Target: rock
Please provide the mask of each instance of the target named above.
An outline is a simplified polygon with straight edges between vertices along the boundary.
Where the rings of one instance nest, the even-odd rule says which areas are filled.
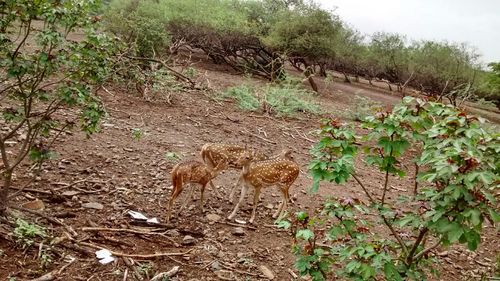
[[[259,269],[263,274],[264,275],[270,280],[273,280],[275,278],[274,274],[269,268],[264,265],[261,265],[260,264]]]
[[[86,203],[82,204],[82,207],[85,208],[92,209],[101,210],[105,207],[101,204],[96,202],[88,202],[90,203]]]
[[[245,257],[245,253],[238,252],[237,255],[238,258],[244,258]]]
[[[266,205],[265,208],[269,209],[273,209],[274,208],[273,204],[270,203]]]
[[[436,256],[445,257],[449,255],[449,252],[448,251],[444,251],[436,254],[438,255]]]
[[[182,243],[184,245],[191,245],[195,243],[196,243],[196,239],[193,237],[189,235],[187,235],[183,238]]]
[[[244,236],[245,234],[245,230],[241,227],[237,227],[233,228],[232,234],[236,236]]]
[[[213,222],[217,222],[221,220],[221,216],[220,216],[216,214],[207,214],[206,216],[209,221]]]
[[[219,261],[215,261],[211,264],[211,268],[213,271],[217,271],[221,270],[221,267]]]
[[[66,196],[71,197],[76,195],[80,193],[79,191],[66,191],[62,193],[62,196]]]
[[[42,200],[36,199],[36,200],[25,203],[21,206],[27,209],[36,210],[44,210],[45,208],[45,206]]]

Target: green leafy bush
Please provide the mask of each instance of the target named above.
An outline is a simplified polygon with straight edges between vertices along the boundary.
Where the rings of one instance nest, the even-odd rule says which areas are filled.
[[[353,99],[351,108],[347,109],[345,114],[347,118],[356,121],[363,121],[367,117],[374,114],[382,109],[382,104],[373,100],[368,97],[357,95],[355,95]]]
[[[313,96],[307,91],[303,89],[297,84],[287,82],[276,85],[269,85],[261,89],[256,89],[253,87],[246,85],[242,85],[230,88],[220,95],[223,98],[231,98],[236,101],[240,109],[252,111],[256,111],[262,108],[269,113],[274,113],[279,116],[292,116],[300,112],[316,114],[320,112],[320,106],[313,101]]]
[[[270,108],[271,112],[275,112],[279,116],[292,116],[299,112],[316,114],[320,113],[320,106],[313,101],[313,97],[311,93],[296,86],[284,83],[284,85],[276,85],[268,86],[264,89],[263,100]]]
[[[314,280],[331,280],[332,276],[354,280],[424,280],[432,269],[433,260],[432,251],[438,247],[465,243],[470,250],[475,251],[480,243],[483,224],[487,221],[495,226],[500,220],[495,195],[498,191],[500,176],[500,133],[487,131],[483,127],[484,120],[467,114],[449,105],[410,98],[406,98],[390,112],[381,112],[365,119],[362,126],[368,130],[363,139],[357,136],[353,128],[334,119],[324,120],[321,129],[321,138],[312,151],[314,158],[309,166],[314,180],[313,189],[317,190],[321,181],[343,184],[351,177],[363,191],[368,204],[362,202],[363,198],[348,198],[327,200],[318,214],[311,215],[300,213],[288,223],[295,235],[294,253],[298,256],[296,266],[302,275],[309,275]],[[384,178],[379,195],[369,189],[366,182],[356,171],[361,168],[354,166],[361,140],[371,141],[363,147],[366,163],[379,169]],[[403,158],[413,157],[417,175],[409,190],[413,189],[413,196],[403,195],[396,199],[387,199],[391,176],[405,177],[408,167],[403,164]],[[375,227],[384,226],[391,236],[382,236]],[[375,220],[365,221],[366,214],[375,215]],[[418,148],[417,153],[408,154],[409,147]]]
[[[73,127],[77,122],[87,135],[99,131],[99,122],[104,113],[101,103],[95,93],[97,87],[111,76],[115,56],[119,42],[99,32],[98,20],[93,14],[100,6],[98,1],[82,1],[74,0],[58,1],[38,0],[2,1],[2,19],[0,23],[0,80],[4,86],[0,91],[2,101],[0,105],[0,122],[5,129],[0,134],[0,149],[3,169],[1,176],[3,183],[0,188],[0,213],[7,207],[8,191],[11,185],[14,171],[28,155],[35,161],[47,160],[51,147],[62,132]],[[26,136],[7,152],[6,144],[21,134]],[[67,118],[55,113],[72,108],[77,117]],[[74,35],[75,30],[82,35],[76,40],[67,36]]]
[[[44,228],[38,225],[30,223],[22,219],[17,218],[15,227],[13,231],[13,235],[19,245],[20,244],[23,248],[29,247],[36,242],[32,239],[39,238],[46,238],[47,236],[46,232]]]
[[[244,110],[255,111],[260,108],[260,102],[257,98],[255,94],[255,89],[248,85],[239,85],[241,86],[232,87],[223,92],[221,96],[223,98],[229,98],[234,99],[237,103],[239,108]]]

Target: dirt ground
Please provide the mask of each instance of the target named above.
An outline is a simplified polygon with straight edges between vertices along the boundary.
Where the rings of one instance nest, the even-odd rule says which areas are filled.
[[[123,89],[116,89],[110,86],[100,94],[109,115],[103,123],[102,132],[87,139],[83,133],[65,134],[56,145],[57,158],[45,164],[40,175],[35,177],[31,172],[17,174],[15,185],[19,187],[28,184],[26,190],[13,198],[13,205],[20,205],[37,199],[43,201],[45,214],[59,218],[77,232],[69,235],[75,240],[109,249],[120,254],[143,255],[166,253],[178,253],[177,255],[148,258],[137,256],[128,258],[117,255],[113,263],[101,265],[93,254],[95,248],[76,246],[64,236],[70,231],[36,216],[28,216],[40,224],[50,226],[57,241],[47,241],[45,245],[60,243],[66,251],[53,254],[51,263],[42,269],[38,257],[45,247],[38,245],[23,251],[16,243],[0,238],[0,280],[28,280],[52,271],[56,272],[69,262],[62,257],[68,255],[76,259],[58,275],[59,280],[136,280],[139,274],[148,280],[157,273],[171,270],[176,265],[181,269],[171,280],[266,280],[262,266],[273,272],[276,280],[295,280],[294,257],[291,251],[292,240],[288,232],[275,229],[271,215],[277,209],[281,194],[275,189],[264,190],[259,205],[255,226],[230,224],[226,220],[234,205],[227,201],[231,185],[237,180],[238,171],[227,171],[214,181],[222,195],[219,199],[211,189],[207,191],[204,215],[198,208],[198,193],[179,218],[174,218],[171,224],[153,228],[134,225],[126,210],[139,211],[149,217],[156,217],[165,222],[166,204],[170,194],[170,172],[176,161],[165,156],[174,154],[184,159],[196,159],[203,144],[213,142],[243,144],[273,154],[286,147],[293,149],[295,158],[301,166],[301,173],[290,190],[295,203],[290,205],[288,211],[313,210],[328,196],[364,198],[361,189],[351,181],[347,185],[323,184],[317,194],[310,194],[311,178],[307,173],[307,165],[311,159],[309,154],[321,116],[300,115],[295,118],[278,118],[238,110],[232,102],[213,100],[213,93],[198,91],[175,93],[172,106],[161,102],[148,102]],[[477,253],[471,253],[463,247],[442,248],[437,250],[442,276],[431,280],[477,280],[483,272],[493,272],[498,251],[499,234],[493,227],[486,226],[484,238]],[[317,99],[325,111],[339,115],[352,106],[352,95],[357,94],[367,96],[389,107],[400,100],[400,96],[388,94],[381,90],[336,81],[328,86],[318,78],[321,92]],[[266,82],[232,74],[225,69],[202,61],[194,65],[200,75],[209,80],[214,92],[241,83],[262,84]],[[361,177],[367,181],[370,190],[380,195],[381,174],[359,161],[357,166]],[[411,181],[394,179],[389,200],[394,200],[399,193],[409,192]],[[251,198],[247,198],[236,218],[247,221],[251,211]],[[84,227],[133,229],[142,233],[92,231]],[[140,129],[141,138],[133,138],[134,129]],[[177,202],[181,202],[188,195],[185,191]]]

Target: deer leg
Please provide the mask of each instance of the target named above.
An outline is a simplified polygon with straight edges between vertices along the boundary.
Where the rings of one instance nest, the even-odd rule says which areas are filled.
[[[234,218],[241,204],[245,197],[246,193],[248,189],[248,187],[246,183],[244,183],[241,190],[240,198],[232,212],[229,216],[228,219],[231,220]]]
[[[211,179],[209,182],[211,187],[214,191],[217,197],[222,198],[222,196],[212,181]]]
[[[282,214],[283,210],[286,210],[287,203],[289,200],[288,186],[283,186],[285,187],[280,187],[283,197],[283,200],[275,214],[273,215],[273,219],[280,218]]]
[[[201,193],[200,204],[200,208],[203,215],[204,212],[204,203],[203,205],[204,197],[204,193],[207,183],[206,183],[201,186]]]
[[[255,218],[257,205],[258,205],[259,197],[261,188],[256,186],[254,194],[253,207],[252,213],[251,217],[249,221],[252,225],[253,223]]]
[[[234,194],[236,190],[237,186],[241,184],[241,178],[242,177],[238,178],[238,180],[233,186],[230,193],[229,198],[229,202],[233,204]]]
[[[177,188],[174,186],[171,197],[168,203],[167,216],[167,223],[169,222],[171,215],[171,210],[175,200],[182,190],[182,187],[178,188]]]
[[[189,186],[190,190],[188,195],[182,204],[178,212],[178,216],[181,213],[182,209],[186,206],[187,202],[191,199],[194,193],[195,188],[194,188],[193,184],[189,183]]]

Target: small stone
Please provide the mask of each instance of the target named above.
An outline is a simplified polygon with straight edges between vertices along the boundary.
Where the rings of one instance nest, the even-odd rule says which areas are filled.
[[[264,275],[270,280],[273,280],[275,278],[274,274],[269,268],[264,265],[261,265],[260,264],[259,269],[263,274]]]
[[[215,271],[219,271],[221,268],[219,261],[216,261],[212,263],[211,266],[212,270]]]
[[[445,257],[449,255],[449,252],[448,251],[444,251],[436,254],[441,257]]]
[[[221,216],[220,216],[216,214],[207,214],[206,216],[209,221],[213,222],[217,222],[221,220]]]
[[[71,197],[80,193],[79,191],[66,191],[62,193],[62,196],[66,196]]]
[[[186,235],[183,239],[182,244],[187,245],[191,245],[195,243],[196,241],[197,240],[193,237],[189,235]]]
[[[273,209],[274,208],[273,204],[270,203],[266,205],[265,208],[269,209]]]
[[[236,236],[244,236],[245,234],[245,232],[243,228],[241,227],[236,227],[234,228],[233,229],[232,234]]]
[[[82,207],[85,208],[92,209],[101,210],[105,207],[101,204],[96,202],[88,202],[90,203],[86,203],[82,204]]]

